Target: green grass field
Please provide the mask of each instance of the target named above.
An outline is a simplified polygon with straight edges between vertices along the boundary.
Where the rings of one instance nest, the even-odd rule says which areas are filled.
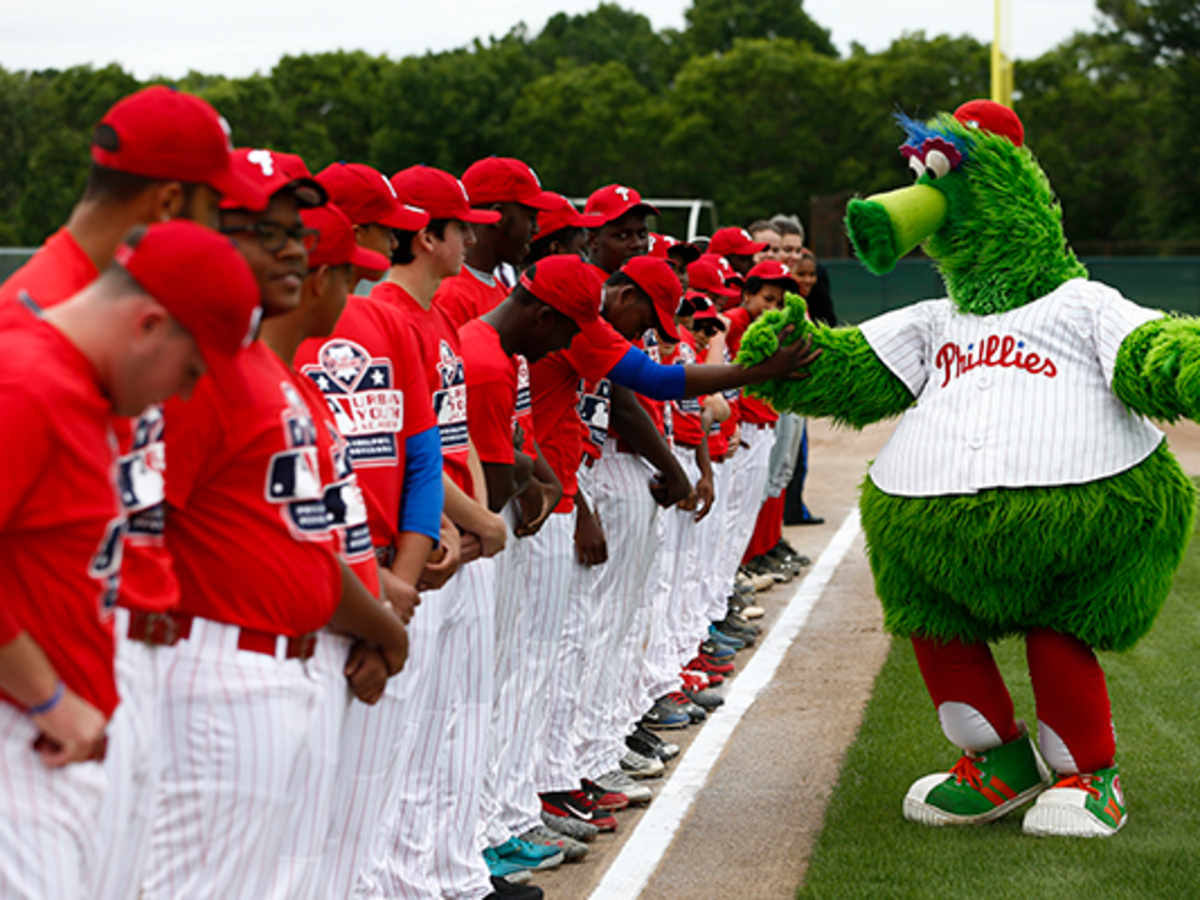
[[[1154,630],[1129,653],[1100,655],[1108,680],[1118,738],[1117,747],[1129,818],[1125,828],[1112,839],[1049,839],[1024,836],[1019,828],[1025,807],[994,824],[971,828],[927,828],[903,820],[901,801],[913,779],[950,766],[959,754],[943,737],[908,641],[894,641],[856,740],[848,752],[799,897],[1066,898],[1200,897],[1200,717],[1196,710],[1200,680],[1200,539],[1194,539]],[[1021,641],[1003,642],[995,652],[1020,716],[1033,728],[1036,719]]]

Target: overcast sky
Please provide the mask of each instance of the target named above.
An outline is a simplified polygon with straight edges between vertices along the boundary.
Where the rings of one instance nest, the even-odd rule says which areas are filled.
[[[518,4],[487,0],[385,0],[346,2],[215,0],[124,0],[118,3],[83,0],[0,0],[0,65],[7,69],[61,68],[86,63],[101,65],[116,61],[141,79],[159,74],[174,78],[193,68],[208,73],[240,76],[267,70],[284,54],[357,48],[398,57],[461,46],[477,37],[500,36],[522,18],[535,34],[555,12],[582,13],[597,6],[598,0],[522,0]],[[992,33],[992,0],[960,0],[956,4],[926,0],[806,0],[803,7],[813,19],[831,30],[834,42],[845,52],[853,40],[878,51],[906,30],[923,30],[928,34],[970,34],[987,43]],[[1037,56],[1077,30],[1093,31],[1096,21],[1095,0],[1010,0],[1013,56],[1023,59]],[[620,5],[647,14],[656,29],[683,26],[683,11],[691,4],[677,0],[620,0]]]

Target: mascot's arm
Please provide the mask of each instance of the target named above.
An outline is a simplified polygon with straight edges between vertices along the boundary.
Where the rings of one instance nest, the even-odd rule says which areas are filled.
[[[807,367],[810,377],[796,380],[772,380],[743,388],[744,392],[766,399],[776,410],[817,417],[828,417],[839,423],[858,428],[901,413],[911,405],[914,398],[904,383],[885,366],[872,350],[859,329],[852,327],[833,328],[806,320],[804,300],[788,293],[784,309],[765,312],[742,337],[737,363],[747,366],[762,362],[778,348],[779,333],[789,324],[795,327],[788,344],[811,333],[814,348],[821,348],[821,355]]]
[[[1112,388],[1117,397],[1133,412],[1159,420],[1174,422],[1181,418],[1200,420],[1200,319],[1184,318],[1161,318],[1143,324],[1130,333],[1121,344],[1115,361]]]

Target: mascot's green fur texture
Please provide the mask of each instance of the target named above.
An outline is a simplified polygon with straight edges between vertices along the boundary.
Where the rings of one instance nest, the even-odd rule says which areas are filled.
[[[1163,443],[1146,459],[1118,475],[1082,484],[1026,488],[1002,488],[927,497],[891,496],[865,478],[861,499],[862,521],[887,627],[895,634],[970,641],[991,640],[1041,626],[1073,635],[1096,649],[1123,650],[1133,645],[1150,627],[1166,595],[1192,528],[1195,490]],[[920,242],[941,271],[951,301],[962,312],[985,317],[1027,305],[1086,272],[1064,241],[1060,210],[1049,183],[1027,147],[944,114],[924,124],[902,118],[911,144],[931,137],[962,152],[970,164],[923,170],[914,186],[850,203],[846,223],[859,258],[879,275]],[[770,356],[785,325],[796,325],[793,341],[808,333],[822,352],[804,380],[770,382],[746,389],[782,409],[858,427],[903,414],[915,401],[905,384],[879,360],[858,328],[832,328],[806,321],[803,300],[789,295],[784,309],[765,313],[745,334],[737,361],[749,366]],[[1169,421],[1200,416],[1200,330],[1194,320],[1163,318],[1139,326],[1120,345],[1111,390],[1131,412]]]

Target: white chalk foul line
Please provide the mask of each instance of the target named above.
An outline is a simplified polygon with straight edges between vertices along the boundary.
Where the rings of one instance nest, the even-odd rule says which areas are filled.
[[[734,679],[720,711],[706,722],[592,894],[590,900],[629,900],[639,895],[655,871],[695,798],[703,787],[730,737],[745,713],[773,678],[788,649],[804,626],[811,612],[860,530],[859,514],[856,508],[846,518],[807,576],[798,585],[791,599],[743,671]]]

